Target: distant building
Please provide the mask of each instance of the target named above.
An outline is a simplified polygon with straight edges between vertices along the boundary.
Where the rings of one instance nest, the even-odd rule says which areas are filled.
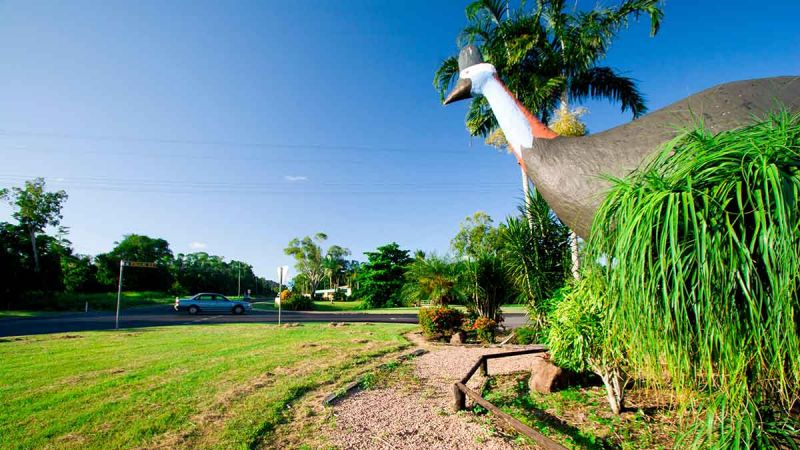
[[[336,289],[323,289],[315,291],[315,295],[320,297],[326,300],[331,300],[333,297],[337,289],[340,292],[344,292],[346,297],[350,297],[352,293],[351,287],[347,286],[341,286]]]

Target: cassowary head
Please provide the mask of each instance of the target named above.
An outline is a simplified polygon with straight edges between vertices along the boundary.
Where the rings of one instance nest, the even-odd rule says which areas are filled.
[[[492,78],[496,75],[496,70],[493,65],[483,62],[482,56],[478,48],[472,44],[463,48],[460,52],[458,60],[459,74],[459,80],[454,88],[445,99],[443,103],[446,105],[461,100],[467,99],[483,93],[483,88],[488,80]]]

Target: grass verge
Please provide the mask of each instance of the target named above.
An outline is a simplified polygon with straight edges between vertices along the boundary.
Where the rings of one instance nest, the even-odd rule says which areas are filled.
[[[116,308],[117,292],[97,293],[65,293],[30,293],[17,305],[17,309],[41,311],[84,311],[87,303],[90,310],[112,310]],[[148,291],[133,291],[129,292],[123,291],[121,298],[121,308],[127,308],[132,307],[174,303],[174,296],[162,292]]]
[[[351,376],[375,357],[404,348],[409,343],[400,335],[414,327],[387,324],[338,327],[316,324],[287,328],[257,324],[227,324],[220,325],[157,328],[111,332],[93,332],[0,339],[0,448],[115,448],[124,447],[255,448],[267,445],[276,426],[284,421],[292,403],[309,391]]]
[[[45,317],[59,314],[58,313],[45,311],[35,311],[13,310],[0,310],[0,319],[28,318],[41,317]]]
[[[346,312],[370,314],[418,314],[419,307],[399,307],[391,308],[359,309],[362,302],[358,301],[337,302],[321,301],[314,301],[315,311],[334,312]],[[510,304],[501,306],[502,312],[506,314],[523,314],[527,312],[526,308],[522,305]],[[254,308],[257,309],[270,311],[277,310],[277,308],[272,301],[254,303]],[[454,305],[455,308],[466,311],[466,307],[459,305]]]

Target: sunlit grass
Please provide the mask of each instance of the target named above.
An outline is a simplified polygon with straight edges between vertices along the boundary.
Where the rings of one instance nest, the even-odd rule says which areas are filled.
[[[272,430],[283,421],[286,406],[306,392],[348,376],[375,355],[397,350],[409,344],[399,334],[414,327],[393,325],[356,325],[335,328],[319,324],[287,328],[258,324],[228,324],[224,325],[155,328],[106,332],[90,332],[0,339],[0,448],[103,448],[171,446],[190,447],[245,448],[269,441]]]

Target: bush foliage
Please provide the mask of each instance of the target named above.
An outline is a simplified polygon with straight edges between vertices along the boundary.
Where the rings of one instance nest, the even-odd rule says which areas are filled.
[[[628,349],[632,364],[657,380],[666,369],[673,385],[683,396],[695,394],[705,420],[696,421],[685,443],[700,448],[759,448],[794,447],[798,443],[797,399],[800,385],[800,116],[782,112],[745,128],[713,134],[700,127],[687,132],[668,144],[649,166],[623,180],[614,180],[614,186],[596,216],[589,248],[591,257],[610,261],[606,268],[610,313],[614,317],[612,334]]]
[[[437,339],[443,336],[451,335],[460,330],[464,318],[464,314],[458,310],[442,306],[440,307],[420,308],[418,315],[420,326],[425,337],[429,339]]]
[[[314,303],[311,298],[296,292],[292,292],[284,298],[284,292],[290,292],[288,291],[281,292],[281,308],[283,309],[295,311],[306,311],[314,309]]]

